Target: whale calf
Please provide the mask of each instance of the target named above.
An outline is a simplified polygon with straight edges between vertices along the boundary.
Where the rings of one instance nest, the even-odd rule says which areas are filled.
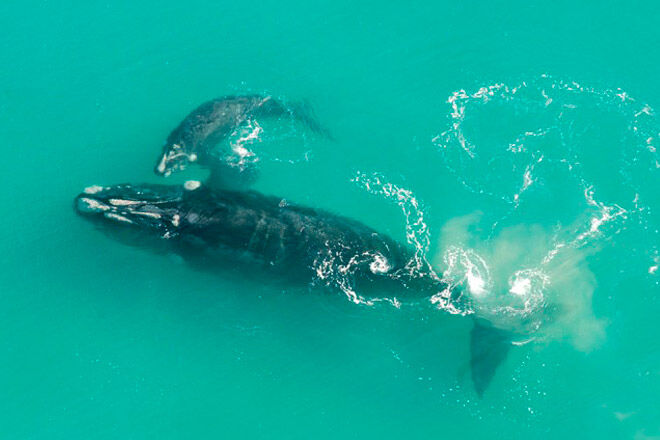
[[[235,179],[247,181],[254,179],[254,165],[233,163],[227,158],[241,159],[242,151],[234,151],[228,146],[221,144],[239,127],[254,118],[274,118],[289,116],[305,125],[315,132],[329,136],[312,115],[310,107],[300,104],[286,105],[270,96],[252,95],[228,96],[207,101],[188,114],[183,120],[169,135],[158,159],[154,170],[157,175],[167,176],[175,171],[185,169],[190,163],[195,162],[204,167],[211,169],[213,182],[222,182],[230,187]]]
[[[105,187],[90,186],[75,198],[74,207],[79,214],[110,231],[112,235],[125,238],[131,243],[149,243],[166,248],[193,263],[200,263],[209,268],[240,262],[254,274],[254,268],[261,268],[268,276],[275,275],[306,284],[321,280],[327,286],[340,289],[356,302],[369,302],[361,296],[367,292],[394,297],[396,304],[409,302],[430,304],[430,298],[449,287],[441,279],[414,270],[411,264],[415,255],[405,246],[385,235],[357,221],[321,210],[293,205],[277,197],[268,196],[252,191],[240,192],[213,188],[195,181],[188,181],[185,185],[123,184]],[[503,361],[510,346],[509,334],[479,319],[475,319],[470,344],[472,378],[477,393],[481,396],[491,380],[498,365]]]

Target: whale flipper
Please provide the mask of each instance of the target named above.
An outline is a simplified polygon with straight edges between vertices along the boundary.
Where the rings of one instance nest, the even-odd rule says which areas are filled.
[[[473,383],[478,396],[482,397],[485,390],[491,382],[497,368],[504,360],[511,346],[511,336],[509,332],[496,328],[481,320],[476,319],[470,337],[470,352],[471,356],[470,363]]]

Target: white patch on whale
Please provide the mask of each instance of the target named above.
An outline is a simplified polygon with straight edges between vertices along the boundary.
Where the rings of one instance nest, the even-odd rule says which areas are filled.
[[[157,168],[160,173],[165,173],[166,169],[167,154],[164,154],[161,159],[160,163],[159,163]]]
[[[84,189],[84,193],[89,194],[95,194],[103,190],[104,188],[101,186],[97,185],[93,185]]]
[[[166,176],[169,176],[173,170],[183,170],[186,166],[185,162],[182,162],[173,164],[171,169],[167,169],[167,163],[173,161],[181,156],[185,156],[189,162],[193,162],[197,160],[197,157],[195,153],[188,154],[181,145],[177,144],[173,144],[170,148],[169,152],[163,154],[160,162],[157,167],[158,172],[162,173]]]
[[[127,206],[140,204],[143,203],[139,201],[120,199],[108,199],[109,203],[115,206]]]
[[[86,198],[81,198],[80,201],[86,204],[88,209],[91,211],[106,211],[110,209],[110,207],[97,201],[97,200]]]
[[[107,218],[112,219],[119,221],[124,222],[131,224],[135,223],[134,222],[126,217],[123,216],[112,212],[107,212],[103,215]]]
[[[136,211],[132,213],[136,215],[140,215],[154,218],[159,219],[161,218],[161,215],[153,212],[137,211]]]
[[[196,180],[189,180],[184,183],[184,189],[190,191],[198,189],[201,186],[201,182]]]

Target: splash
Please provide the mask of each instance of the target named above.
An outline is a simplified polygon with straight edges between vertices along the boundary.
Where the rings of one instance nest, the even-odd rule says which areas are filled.
[[[230,151],[223,159],[229,166],[236,167],[242,171],[258,162],[259,158],[254,151],[253,145],[262,141],[261,136],[264,130],[255,119],[249,119],[236,128],[229,138]]]
[[[538,203],[543,196],[553,202],[551,195],[555,195],[573,216],[583,214],[587,219],[577,234],[582,242],[610,227],[615,234],[630,219],[648,228],[648,205],[655,198],[653,183],[660,168],[657,146],[660,135],[660,124],[650,106],[635,99],[622,89],[602,90],[572,81],[564,81],[545,74],[531,80],[512,84],[498,83],[482,87],[475,91],[457,90],[448,97],[448,128],[432,139],[449,171],[469,191],[502,203],[498,218],[492,218],[493,224],[509,218],[524,203]],[[565,190],[569,184],[574,190]]]
[[[424,214],[421,204],[412,192],[389,182],[381,175],[376,173],[369,175],[359,172],[353,180],[357,184],[371,193],[382,197],[397,204],[402,210],[406,220],[406,235],[408,243],[412,245],[415,251],[410,260],[405,264],[405,270],[413,277],[432,277],[435,281],[439,279],[426,259],[430,243],[430,237],[428,227],[424,220]],[[391,269],[386,258],[377,252],[368,251],[355,255],[347,261],[342,260],[342,249],[337,249],[328,243],[327,249],[319,254],[313,264],[316,274],[314,282],[340,289],[352,303],[372,306],[379,302],[385,302],[399,308],[402,302],[396,297],[371,298],[366,296],[356,288],[354,278],[356,271],[365,266],[375,274],[385,274]]]
[[[425,277],[440,281],[446,281],[438,274],[428,258],[429,250],[431,242],[430,229],[425,221],[423,205],[411,190],[399,186],[389,181],[380,173],[367,174],[359,171],[352,181],[369,193],[380,197],[399,206],[404,216],[406,225],[405,229],[407,242],[414,248],[414,254],[410,261],[406,264],[406,268],[412,276],[421,278]],[[433,295],[430,300],[432,304],[450,314],[463,315],[468,315],[474,312],[464,300],[460,290],[455,290],[453,285],[446,283],[447,288]]]
[[[365,252],[355,255],[347,262],[342,262],[341,254],[340,250],[334,249],[329,243],[324,251],[319,254],[313,263],[313,267],[316,274],[313,284],[322,284],[331,288],[337,288],[344,293],[351,303],[372,306],[380,302],[385,302],[397,308],[401,306],[400,301],[395,297],[380,297],[368,298],[361,294],[355,286],[354,277],[355,273],[365,262],[374,273],[384,273],[388,271],[389,267],[384,256],[377,252]]]
[[[280,163],[293,165],[309,162],[313,156],[313,149],[308,138],[309,130],[297,119],[293,110],[297,104],[289,102],[284,96],[278,96],[274,98],[286,108],[283,115],[258,117],[251,115],[244,120],[230,133],[226,142],[222,142],[209,152],[233,172],[228,174],[232,182],[222,182],[222,184],[243,187],[252,184],[263,166],[268,163]],[[273,96],[265,91],[251,91],[243,86],[236,88],[236,95],[253,94],[268,96]]]
[[[585,259],[590,253],[574,245],[557,244],[557,232],[550,232],[539,226],[517,226],[503,229],[495,238],[483,240],[470,233],[473,226],[484,220],[480,214],[474,214],[449,221],[442,230],[439,248],[445,250],[435,257],[434,266],[444,268],[443,278],[451,283],[453,289],[460,289],[468,295],[471,308],[476,315],[489,319],[497,327],[511,330],[526,342],[532,337],[536,339],[556,339],[567,340],[580,350],[588,351],[598,346],[604,337],[604,322],[595,316],[591,308],[593,292],[596,286],[593,274],[589,270]]]
[[[586,350],[597,345],[604,335],[604,325],[591,312],[591,299],[597,284],[587,265],[587,258],[614,241],[616,236],[632,228],[649,245],[659,242],[651,205],[656,197],[657,175],[660,165],[657,152],[660,124],[650,106],[637,100],[621,89],[601,89],[542,75],[533,79],[512,84],[496,83],[472,91],[457,90],[448,97],[447,129],[432,139],[446,168],[475,198],[475,205],[486,203],[486,213],[456,219],[444,227],[435,264],[444,268],[444,276],[467,293],[473,310],[530,333],[542,328],[541,336],[569,339],[576,347]],[[657,247],[642,249],[641,257],[652,276],[657,270]]]
[[[430,234],[429,229],[424,220],[424,213],[420,202],[414,195],[412,191],[398,186],[390,182],[382,175],[378,173],[374,173],[369,175],[358,171],[357,176],[351,180],[372,194],[382,197],[397,204],[403,212],[406,223],[406,236],[407,242],[415,248],[414,258],[406,265],[411,272],[421,275],[434,272],[426,259],[430,244]]]
[[[248,168],[256,168],[268,163],[277,163],[293,165],[309,162],[313,159],[314,141],[318,140],[316,136],[311,136],[309,128],[304,126],[294,112],[299,103],[281,94],[268,90],[254,88],[243,82],[230,87],[234,95],[251,95],[270,96],[285,107],[286,113],[277,117],[270,116],[261,118],[250,117],[232,133],[230,141],[231,151],[225,152],[226,158],[233,164],[237,165],[241,163]]]
[[[226,163],[242,172],[248,169],[253,169],[257,167],[259,162],[273,162],[293,164],[310,161],[312,152],[308,147],[305,132],[297,129],[292,118],[282,117],[275,122],[266,120],[261,125],[257,119],[250,118],[234,130],[229,139],[230,148],[222,159]]]

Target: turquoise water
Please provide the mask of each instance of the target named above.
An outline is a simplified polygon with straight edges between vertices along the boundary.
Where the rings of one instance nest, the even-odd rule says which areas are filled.
[[[660,26],[655,2],[554,2],[539,6],[525,2],[415,2],[408,4],[373,2],[192,2],[3,2],[0,6],[0,138],[2,142],[1,198],[0,431],[1,438],[536,438],[660,438],[659,239],[660,181],[657,148],[660,142]],[[252,146],[261,160],[257,190],[355,218],[402,241],[408,240],[445,276],[473,296],[475,311],[519,331],[520,337],[481,400],[473,390],[468,371],[470,319],[440,309],[432,313],[385,305],[355,305],[341,293],[325,295],[300,286],[276,286],[196,271],[176,258],[121,244],[104,235],[73,213],[72,198],[87,185],[162,181],[151,172],[166,136],[191,109],[212,97],[239,93],[269,93],[292,100],[308,100],[336,140],[319,139],[299,127],[264,127],[264,138]],[[168,179],[172,184],[204,175],[194,168]]]

